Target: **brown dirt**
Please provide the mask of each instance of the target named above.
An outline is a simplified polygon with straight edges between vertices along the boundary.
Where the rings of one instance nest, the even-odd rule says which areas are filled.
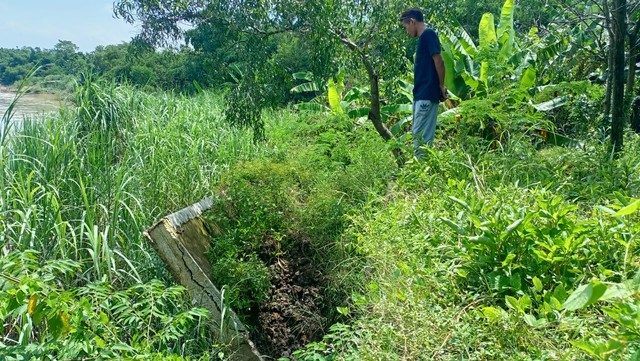
[[[322,291],[326,283],[326,279],[313,263],[307,240],[296,241],[296,245],[285,253],[273,258],[269,268],[271,276],[271,287],[267,298],[259,307],[258,321],[259,329],[254,333],[253,338],[258,345],[258,349],[263,353],[276,358],[290,356],[293,351],[304,347],[307,343],[320,339],[325,330],[327,319],[322,315],[323,300]],[[264,254],[273,256],[277,252],[274,248],[275,242],[271,242],[263,249]]]

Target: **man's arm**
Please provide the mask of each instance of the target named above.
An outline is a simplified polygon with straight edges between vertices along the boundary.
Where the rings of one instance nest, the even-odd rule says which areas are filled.
[[[443,100],[447,98],[447,90],[444,84],[445,78],[445,68],[444,61],[440,53],[437,53],[432,56],[436,70],[439,80],[439,84],[441,92],[441,99]]]

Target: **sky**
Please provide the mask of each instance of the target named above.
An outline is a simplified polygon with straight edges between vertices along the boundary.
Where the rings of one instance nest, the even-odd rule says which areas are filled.
[[[0,0],[0,48],[39,47],[43,49],[52,49],[59,40],[68,40],[77,45],[81,52],[91,52],[99,45],[119,44],[123,42],[128,42],[137,32],[136,28],[123,20],[114,18],[112,9],[114,0]]]

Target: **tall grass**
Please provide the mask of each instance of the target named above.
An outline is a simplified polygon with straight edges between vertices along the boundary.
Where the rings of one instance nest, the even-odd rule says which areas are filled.
[[[195,98],[170,95],[150,96],[130,88],[88,79],[76,89],[75,107],[61,110],[55,116],[25,122],[24,129],[5,142],[3,162],[3,204],[12,204],[5,231],[13,248],[38,250],[44,259],[73,259],[86,265],[81,277],[87,281],[104,277],[126,283],[164,276],[141,236],[143,230],[159,217],[207,196],[220,172],[236,161],[257,155],[260,148],[252,144],[250,136],[228,127],[221,121],[220,96],[207,92]]]
[[[66,260],[78,265],[75,270],[60,275],[71,292],[96,282],[105,282],[117,290],[143,285],[160,294],[162,289],[147,283],[154,279],[168,281],[168,273],[142,236],[142,232],[159,218],[208,195],[220,173],[236,162],[258,156],[263,151],[253,143],[251,135],[228,127],[222,120],[219,95],[207,91],[193,98],[168,94],[145,94],[131,88],[88,78],[76,86],[74,104],[61,108],[56,114],[36,119],[27,119],[21,129],[8,136],[12,108],[4,115],[0,146],[0,248],[4,254],[33,252],[41,263]],[[190,304],[163,306],[159,314],[177,312]],[[26,322],[31,314],[25,308],[23,313],[12,311],[16,321]],[[26,280],[30,268],[20,268],[11,279]],[[188,328],[165,336],[169,342],[176,342],[174,337],[183,337]],[[40,299],[57,290],[37,288]],[[9,306],[0,301],[0,312],[4,318]],[[13,294],[7,301],[26,302]],[[64,318],[48,320],[53,323],[66,322]],[[146,333],[139,336],[150,338],[149,325]],[[1,344],[11,343],[9,337],[1,340]]]

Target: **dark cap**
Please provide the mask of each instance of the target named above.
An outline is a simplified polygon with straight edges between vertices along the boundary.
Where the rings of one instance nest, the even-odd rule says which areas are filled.
[[[424,20],[422,11],[416,8],[412,8],[403,12],[400,17],[399,21],[403,22],[404,21],[412,18],[419,22],[423,22]]]

